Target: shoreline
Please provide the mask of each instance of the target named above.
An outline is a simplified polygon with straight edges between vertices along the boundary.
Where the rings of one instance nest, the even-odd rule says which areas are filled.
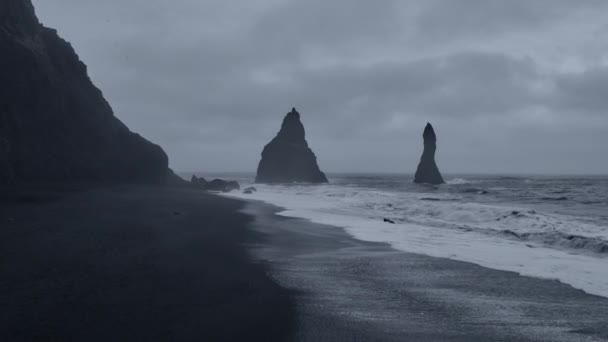
[[[606,257],[588,252],[558,247],[547,246],[540,242],[512,239],[511,223],[517,225],[520,221],[508,221],[500,228],[486,230],[465,223],[446,230],[421,221],[402,222],[395,218],[393,207],[389,204],[390,212],[365,212],[361,216],[347,204],[341,203],[334,207],[330,196],[335,193],[342,194],[336,190],[329,195],[318,196],[313,191],[311,195],[305,191],[303,196],[291,196],[285,192],[262,191],[251,195],[227,195],[232,198],[259,201],[284,208],[278,215],[305,219],[317,224],[341,227],[351,236],[363,241],[384,242],[401,251],[466,262],[492,269],[510,272],[515,272],[519,275],[559,281],[592,295],[608,299],[608,284],[604,275]],[[507,207],[505,215],[526,210]],[[526,224],[538,225],[538,217],[531,217]],[[382,219],[387,217],[396,221],[394,225],[385,224]],[[579,244],[579,239],[563,240],[573,244]],[[459,209],[438,207],[438,211],[447,211]],[[420,210],[414,202],[412,212]],[[465,213],[475,215],[475,211]],[[408,208],[400,208],[407,212]]]
[[[262,237],[250,228],[252,217],[238,213],[244,202],[185,188],[135,186],[121,186],[105,188],[64,190],[54,187],[29,189],[3,193],[0,199],[0,274],[0,302],[3,308],[0,318],[0,341],[58,340],[69,341],[163,340],[181,341],[202,340],[284,340],[290,337],[294,320],[292,292],[279,286],[268,276],[269,268],[249,255],[246,245],[257,241]]]
[[[608,341],[605,319],[608,315],[608,299],[587,294],[557,281],[523,276],[513,272],[496,270],[465,262],[398,251],[386,243],[357,240],[340,227],[314,223],[309,220],[278,215],[284,209],[261,201],[229,198],[183,188],[132,186],[119,186],[85,191],[39,191],[12,201],[5,193],[0,200],[0,249],[3,255],[1,260],[0,301],[5,309],[0,316],[0,339],[15,341],[40,340],[79,340],[100,341],[129,339],[182,340],[256,340],[337,341],[368,340],[397,341]]]
[[[242,212],[256,217],[252,227],[266,236],[262,243],[250,247],[256,256],[270,264],[273,277],[283,286],[296,292],[297,311],[296,340],[381,340],[392,341],[409,340],[472,341],[608,341],[608,330],[605,326],[605,318],[608,314],[608,299],[586,293],[558,281],[525,276],[514,272],[497,270],[466,262],[399,251],[387,244],[357,240],[340,227],[317,224],[305,219],[277,215],[283,208],[260,201],[251,199]]]

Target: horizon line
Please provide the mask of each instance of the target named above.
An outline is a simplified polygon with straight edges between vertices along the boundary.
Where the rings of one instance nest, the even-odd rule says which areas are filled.
[[[604,173],[577,173],[573,172],[569,173],[568,172],[562,173],[540,172],[502,172],[504,173],[496,172],[441,172],[445,175],[452,176],[596,176],[600,177],[604,176],[608,177],[608,172]],[[332,175],[332,174],[353,175],[373,174],[380,175],[395,175],[414,176],[415,172],[406,172],[408,173],[393,171],[324,171],[325,174]],[[203,173],[214,174],[256,174],[256,171],[223,171],[217,170],[213,171],[209,170],[187,171],[174,170],[173,171],[177,174],[199,174]]]

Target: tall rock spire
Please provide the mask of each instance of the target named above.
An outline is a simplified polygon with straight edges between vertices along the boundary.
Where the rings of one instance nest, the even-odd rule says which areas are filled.
[[[423,134],[424,144],[424,149],[422,157],[416,173],[414,183],[441,184],[445,183],[443,178],[435,162],[436,144],[436,134],[431,124],[428,122]]]
[[[285,117],[282,124],[281,129],[277,135],[264,149],[262,153],[262,158],[259,164],[256,179],[256,183],[288,183],[297,182],[320,183],[327,183],[328,181],[325,175],[319,168],[315,155],[309,147],[305,137],[305,129],[300,119],[300,115],[294,107]]]

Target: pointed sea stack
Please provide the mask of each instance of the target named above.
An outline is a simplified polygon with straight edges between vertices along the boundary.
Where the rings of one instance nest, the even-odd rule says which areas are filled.
[[[424,144],[424,149],[422,157],[416,173],[414,183],[440,184],[445,183],[443,178],[435,162],[436,142],[436,135],[431,124],[428,122],[423,134]]]
[[[131,132],[125,125],[114,116],[110,106],[88,77],[86,65],[81,61],[69,43],[60,38],[55,30],[43,26],[37,19],[31,0],[0,0],[0,105],[0,184],[32,182],[65,182],[69,181],[100,182],[164,183],[177,178],[168,168],[168,157],[160,147]]]
[[[305,130],[303,125],[300,120],[300,115],[294,107],[291,112],[287,114],[283,122],[281,129],[275,138],[264,148],[257,172],[256,183],[291,183],[296,182],[319,183],[328,183],[326,175],[319,168],[315,155],[309,147],[305,137]]]

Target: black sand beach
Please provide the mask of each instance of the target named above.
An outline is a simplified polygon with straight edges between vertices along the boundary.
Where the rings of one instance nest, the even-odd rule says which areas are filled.
[[[492,270],[466,263],[399,252],[383,244],[363,242],[352,238],[339,228],[319,225],[303,220],[276,216],[278,208],[255,202],[241,202],[186,189],[129,186],[86,191],[60,190],[4,192],[0,202],[1,294],[0,341],[280,341],[607,341],[608,299],[592,296],[555,281],[523,277],[514,273]]]
[[[291,330],[293,316],[290,292],[276,285],[268,276],[266,268],[250,259],[243,245],[261,238],[247,227],[251,220],[247,215],[237,213],[243,203],[191,190],[147,187],[115,187],[105,190],[77,191],[62,188],[13,192],[2,188],[0,198],[0,341],[270,341],[287,339]]]
[[[298,291],[296,340],[305,341],[589,341],[608,341],[608,299],[590,295],[556,281],[524,277],[515,273],[492,270],[468,263],[401,252],[383,244],[363,242],[352,238],[339,228],[314,224],[305,220],[282,217],[274,214],[281,209],[251,201],[244,212],[256,216],[255,229],[268,235],[266,240],[255,248],[256,255],[268,261],[281,285]]]

